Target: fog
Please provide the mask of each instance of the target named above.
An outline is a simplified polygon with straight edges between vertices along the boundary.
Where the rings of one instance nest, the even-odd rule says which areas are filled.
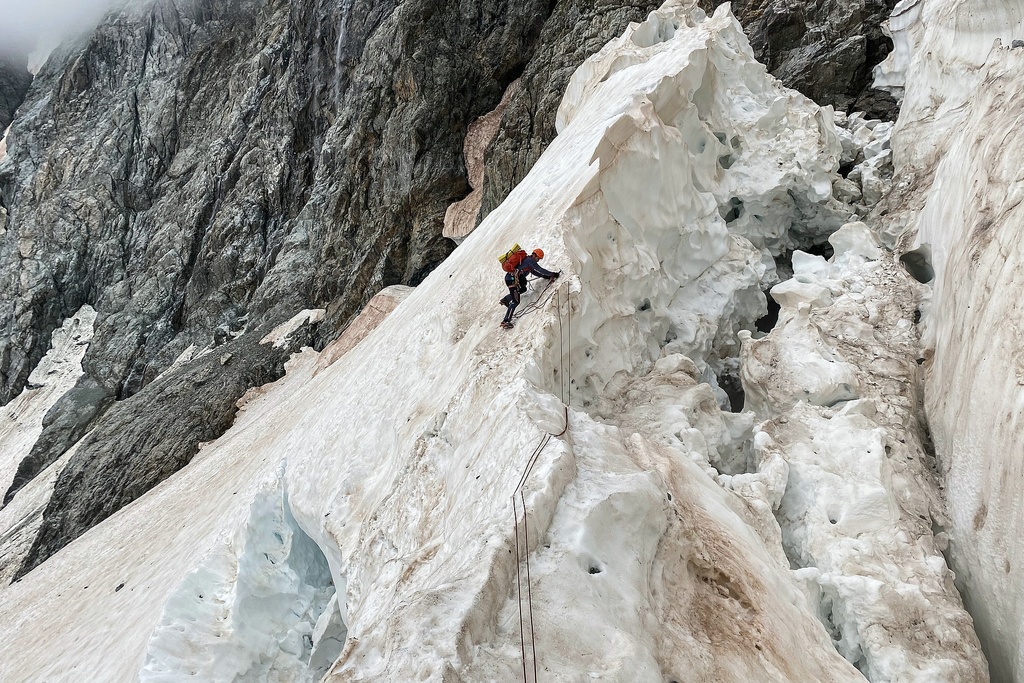
[[[33,62],[38,62],[64,38],[87,31],[94,27],[108,8],[116,4],[123,5],[125,0],[0,0],[0,54],[24,56],[31,53]]]

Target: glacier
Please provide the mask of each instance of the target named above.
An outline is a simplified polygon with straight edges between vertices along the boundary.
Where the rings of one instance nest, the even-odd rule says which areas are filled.
[[[6,680],[412,681],[569,680],[642,681],[986,681],[989,668],[959,592],[1012,587],[953,575],[944,552],[977,574],[960,528],[977,490],[955,491],[978,447],[956,456],[963,420],[985,420],[961,395],[938,389],[985,364],[942,356],[964,318],[936,316],[935,305],[961,306],[948,282],[965,278],[957,233],[933,227],[953,202],[967,212],[970,199],[947,190],[958,167],[919,150],[944,138],[961,160],[993,102],[979,97],[948,106],[978,109],[977,120],[930,129],[939,83],[908,75],[915,68],[940,73],[945,55],[920,56],[921,11],[957,12],[957,3],[900,4],[890,25],[898,50],[883,71],[906,104],[897,126],[823,109],[765,73],[727,5],[708,16],[691,2],[672,0],[590,58],[573,75],[558,115],[559,135],[517,187],[419,287],[385,289],[330,347],[295,354],[284,378],[246,394],[234,425],[183,469],[3,590],[4,649],[0,677]],[[499,330],[501,285],[495,257],[514,242],[546,250],[545,266],[563,273],[549,288],[535,282],[513,332]],[[977,88],[1011,87],[1008,66],[983,82],[968,60],[986,60],[979,47],[962,55],[964,76]],[[898,257],[927,247],[936,289],[912,278]],[[324,314],[307,310],[261,341],[274,345]],[[1017,612],[995,601],[978,628],[1003,628]],[[0,510],[0,534],[9,534],[31,513]],[[74,382],[81,358],[65,349],[61,382]],[[1012,494],[988,514],[996,521],[1021,509]],[[985,385],[1017,391],[993,366]],[[939,457],[933,456],[921,406],[926,406]],[[921,193],[920,165],[930,168],[931,193]],[[998,240],[986,239],[986,258],[999,258]],[[52,405],[41,400],[31,416],[33,426]],[[761,330],[769,313],[768,291],[779,319]]]

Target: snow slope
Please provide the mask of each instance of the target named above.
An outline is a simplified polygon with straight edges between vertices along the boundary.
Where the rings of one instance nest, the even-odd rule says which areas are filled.
[[[854,216],[854,208],[834,198],[844,148],[831,114],[766,75],[726,6],[709,18],[688,3],[671,2],[589,60],[572,79],[559,118],[560,134],[525,180],[447,260],[352,349],[328,365],[308,350],[292,360],[287,377],[251,396],[233,428],[171,479],[87,533],[3,593],[0,617],[7,625],[0,677],[5,680],[309,680],[358,681],[604,680],[609,681],[842,681],[875,680],[982,681],[985,662],[924,521],[891,528],[901,513],[858,509],[859,493],[929,514],[927,480],[880,461],[894,414],[851,366],[850,391],[792,395],[793,383],[763,381],[767,391],[744,414],[722,412],[729,399],[720,385],[756,341],[746,334],[767,311],[763,289],[779,281],[774,255],[818,243]],[[564,274],[549,290],[535,285],[514,332],[499,330],[501,282],[495,258],[513,242],[546,250],[545,265]],[[846,300],[844,268],[871,268],[875,248],[855,225],[838,234],[836,261],[797,269],[820,294]],[[827,420],[836,428],[830,464],[797,451],[798,427],[754,426],[762,419],[786,426],[787,415],[814,428]],[[811,479],[834,481],[817,495],[837,503],[838,532],[824,532]],[[798,334],[812,306],[790,284],[790,318],[779,334]],[[819,381],[817,366],[789,368],[808,380]],[[858,464],[853,447],[869,451],[869,468]],[[855,323],[841,318],[838,336],[851,336]],[[511,496],[525,480],[517,512]],[[863,569],[851,565],[863,547]]]
[[[8,491],[15,477],[19,465],[30,453],[41,433],[47,413],[76,383],[83,373],[82,360],[92,337],[96,313],[90,306],[85,306],[53,333],[50,350],[35,369],[29,379],[29,387],[0,411],[0,490]],[[42,474],[34,479],[8,504],[0,508],[0,585],[7,585],[19,567],[34,538],[34,531],[42,521],[42,514],[51,493],[57,474],[69,457],[69,453],[54,463]]]

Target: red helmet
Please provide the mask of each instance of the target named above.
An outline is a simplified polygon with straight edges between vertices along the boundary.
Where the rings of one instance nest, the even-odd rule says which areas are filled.
[[[535,257],[539,260],[544,258],[544,252],[539,248],[535,249],[534,249],[532,253],[534,257]]]

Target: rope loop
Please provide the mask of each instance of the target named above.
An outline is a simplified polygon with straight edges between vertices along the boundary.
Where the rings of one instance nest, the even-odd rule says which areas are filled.
[[[529,458],[512,497],[514,533],[516,546],[516,567],[523,678],[524,683],[529,683],[526,646],[526,620],[530,623],[530,650],[532,659],[533,683],[539,683],[532,599],[532,583],[530,573],[530,556],[527,507],[525,497],[524,488],[544,448],[552,438],[559,438],[566,434],[569,426],[567,394],[571,399],[571,363],[569,354],[571,350],[571,302],[567,294],[567,326],[568,348],[563,355],[562,315],[560,291],[558,287],[545,298],[545,294],[554,282],[551,278],[540,292],[538,298],[515,315],[515,319],[539,309],[556,296],[559,316],[559,391],[564,411],[565,427],[557,434],[545,433]],[[519,508],[522,504],[524,552],[520,553]],[[521,567],[525,560],[526,574],[526,610],[524,606]],[[565,364],[569,365],[569,383],[566,384]]]

